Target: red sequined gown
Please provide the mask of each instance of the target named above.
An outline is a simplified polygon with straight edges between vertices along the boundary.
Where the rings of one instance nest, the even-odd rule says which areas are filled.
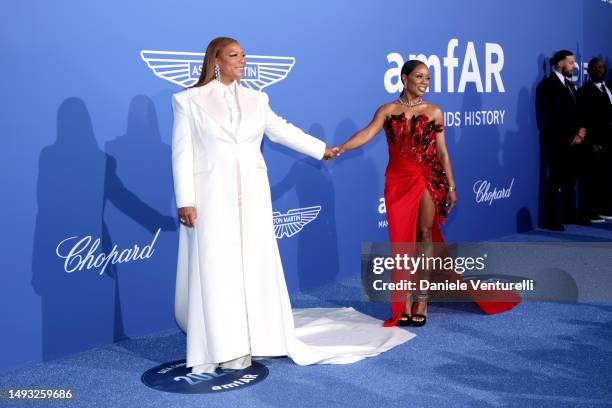
[[[437,156],[436,133],[443,131],[443,127],[422,114],[412,117],[408,123],[405,113],[398,115],[391,115],[387,120],[384,127],[389,147],[389,161],[386,172],[385,199],[390,239],[391,245],[402,243],[415,243],[417,238],[417,222],[419,206],[423,193],[427,189],[435,206],[435,218],[432,234],[433,243],[444,243],[439,224],[444,223],[447,212],[445,205],[448,188],[448,181],[444,170]],[[492,295],[469,290],[466,293],[486,315],[500,313],[511,309],[520,302],[520,297],[516,292],[500,291]],[[385,326],[396,326],[404,311],[407,291],[393,291],[391,299],[392,316],[385,322]],[[405,272],[392,271],[392,280],[397,282],[406,277]],[[452,273],[453,276],[437,276],[438,279],[450,278],[456,280],[462,280],[459,275]]]

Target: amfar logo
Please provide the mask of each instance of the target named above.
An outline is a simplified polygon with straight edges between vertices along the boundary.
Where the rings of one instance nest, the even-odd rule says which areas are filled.
[[[487,203],[492,206],[493,201],[502,199],[511,198],[511,191],[514,183],[514,179],[513,177],[508,187],[499,189],[495,186],[492,191],[490,191],[491,183],[487,180],[479,180],[474,183],[473,187],[473,191],[475,194],[475,199],[476,203]]]
[[[183,87],[188,87],[196,83],[201,73],[204,53],[146,50],[142,50],[139,55],[156,76]],[[245,76],[241,82],[243,86],[260,91],[268,86],[285,79],[295,63],[295,57],[290,57],[248,55],[245,70]]]
[[[313,207],[308,207],[289,210],[287,213],[283,214],[277,211],[273,211],[273,221],[276,238],[281,240],[284,236],[291,237],[298,233],[303,229],[305,225],[316,219],[321,209],[321,206],[311,206]]]
[[[386,214],[386,204],[385,199],[384,197],[380,197],[379,200],[378,210],[379,214]]]
[[[382,215],[382,214],[386,214],[386,204],[384,196],[379,198],[378,205],[378,213]],[[385,215],[384,219],[378,221],[378,228],[387,228],[388,226],[388,221]]]
[[[505,90],[501,74],[504,64],[504,52],[500,43],[484,43],[484,86],[475,44],[471,41],[467,42],[462,61],[457,88],[455,88],[455,69],[459,67],[460,59],[455,56],[455,50],[459,45],[459,40],[454,38],[449,40],[447,47],[447,55],[442,59],[436,55],[427,56],[423,54],[409,54],[408,59],[417,59],[425,63],[432,72],[432,78],[433,92],[439,93],[442,89],[442,64],[446,69],[446,92],[451,93],[464,93],[467,83],[473,83],[479,93],[485,92],[489,93],[493,92],[493,84],[494,82],[498,92],[504,94]],[[387,61],[396,65],[385,72],[384,79],[384,85],[387,92],[392,93],[400,92],[403,88],[401,80],[401,70],[404,60],[400,54],[395,52],[387,54]]]

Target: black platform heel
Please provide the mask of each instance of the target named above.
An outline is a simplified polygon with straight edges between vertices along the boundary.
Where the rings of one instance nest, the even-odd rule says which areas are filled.
[[[413,322],[412,321],[412,317],[409,315],[405,313],[403,313],[399,321],[398,322],[398,326],[411,326]]]
[[[414,310],[416,309],[417,303],[418,302],[414,302],[412,305],[411,310],[412,314],[411,321],[411,326],[414,327],[421,327],[425,325],[427,321],[427,316],[422,314],[415,313]],[[414,318],[419,318],[418,320],[414,320]]]

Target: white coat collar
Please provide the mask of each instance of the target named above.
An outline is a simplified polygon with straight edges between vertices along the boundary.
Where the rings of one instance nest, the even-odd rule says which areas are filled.
[[[236,83],[230,84],[235,87],[236,95],[241,112],[239,125],[235,134],[232,129],[230,121],[229,113],[226,107],[226,102],[224,98],[224,90],[228,88],[225,85],[214,80],[199,88],[198,91],[191,97],[195,104],[220,125],[222,129],[238,141],[246,122],[253,117],[257,109],[257,102],[259,101],[240,85]]]

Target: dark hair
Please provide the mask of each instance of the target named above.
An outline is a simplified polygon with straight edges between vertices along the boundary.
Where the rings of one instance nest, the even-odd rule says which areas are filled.
[[[600,62],[604,63],[603,59],[598,57],[595,57],[591,59],[588,64],[587,71],[589,74],[590,77],[591,73],[591,72],[594,67],[595,63]]]
[[[404,75],[409,76],[415,68],[416,68],[421,65],[427,65],[421,61],[416,59],[411,59],[413,60],[409,60],[404,63],[401,69],[401,75]],[[403,89],[399,97],[403,96],[404,91]]]
[[[574,53],[568,50],[561,50],[556,52],[550,60],[550,65],[554,67],[561,61],[570,56],[574,55]]]
[[[238,43],[235,39],[227,37],[217,37],[208,44],[205,54],[202,66],[201,74],[197,82],[190,87],[199,87],[208,83],[214,79],[214,73],[215,59],[219,54],[220,51],[226,46],[232,43]]]

